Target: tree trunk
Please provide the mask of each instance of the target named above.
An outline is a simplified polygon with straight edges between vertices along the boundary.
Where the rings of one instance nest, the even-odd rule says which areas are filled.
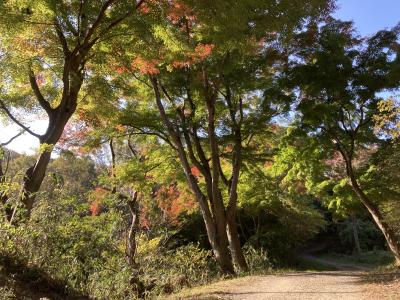
[[[130,266],[134,267],[135,265],[135,257],[137,248],[136,239],[136,234],[139,228],[139,206],[137,201],[138,193],[135,191],[133,194],[131,199],[127,203],[130,211],[131,217],[131,224],[128,232],[127,241],[127,247],[126,251],[127,261]]]
[[[237,228],[236,215],[237,214],[229,213],[227,215],[227,231],[229,243],[233,259],[235,265],[239,270],[243,272],[247,272],[248,270],[248,266],[245,258],[243,252],[241,245]]]
[[[221,269],[222,273],[231,275],[235,273],[228,245],[228,241],[226,231],[226,225],[225,214],[221,199],[214,201],[214,199],[209,199],[213,213],[211,214],[209,203],[198,185],[197,180],[191,172],[191,167],[184,147],[181,138],[180,134],[175,128],[168,118],[161,100],[161,96],[158,82],[155,77],[150,77],[154,89],[156,102],[162,120],[168,131],[169,136],[170,135],[176,150],[189,186],[199,204],[203,219],[206,227],[207,235],[213,251],[216,260]],[[216,190],[212,187],[211,195],[215,194]]]
[[[50,161],[51,154],[50,150],[40,154],[40,155],[35,165],[29,168],[26,172],[24,179],[21,197],[21,200],[25,207],[26,211],[26,215],[29,217],[31,213],[36,196],[36,194],[39,190],[44,178],[47,167]]]
[[[353,235],[354,239],[355,249],[354,247],[356,253],[359,254],[361,253],[361,249],[359,240],[358,231],[358,224],[357,219],[354,215],[351,217],[352,223]]]
[[[205,225],[208,238],[216,260],[223,274],[231,275],[235,274],[231,255],[229,250],[228,239],[226,229],[226,221],[225,214],[223,211],[223,215],[217,211],[213,208],[213,212],[214,216],[212,215],[208,204],[207,199],[203,193],[201,193],[200,189],[197,184],[193,181],[194,179],[192,174],[189,174],[187,177],[190,181],[189,185],[194,193],[197,200],[198,201]]]
[[[390,227],[385,221],[380,211],[364,192],[363,192],[356,179],[353,170],[350,161],[350,163],[347,163],[347,172],[350,179],[351,184],[354,191],[357,195],[372,217],[374,221],[383,234],[390,250],[393,254],[396,260],[396,262],[400,267],[400,245],[398,239],[393,231]]]
[[[20,199],[24,205],[26,210],[26,215],[29,219],[36,197],[36,195],[40,188],[45,176],[48,165],[50,161],[53,148],[58,142],[64,131],[65,126],[76,109],[76,104],[66,108],[66,111],[59,110],[49,117],[49,124],[45,134],[44,134],[40,140],[40,147],[43,147],[35,164],[26,171],[23,183],[22,191]],[[76,98],[69,100],[73,103],[76,103]]]
[[[216,218],[216,223],[215,227],[217,228],[215,237],[211,237],[215,241],[211,244],[214,244],[213,251],[215,255],[217,261],[220,266],[221,270],[224,274],[233,275],[235,274],[231,253],[230,252],[228,238],[226,230],[226,224],[220,219]],[[206,233],[209,235],[209,232]]]

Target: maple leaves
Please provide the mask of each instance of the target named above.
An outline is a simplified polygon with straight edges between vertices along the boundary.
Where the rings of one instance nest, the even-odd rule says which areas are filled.
[[[178,225],[182,214],[192,211],[197,208],[197,203],[193,196],[185,191],[179,191],[175,185],[171,184],[168,188],[166,187],[162,187],[158,190],[156,194],[157,202],[158,206],[163,213],[165,218],[173,225]]]
[[[189,6],[185,4],[180,1],[173,0],[169,7],[168,14],[167,12],[167,17],[173,24],[178,25],[182,23],[181,25],[183,28],[187,27],[191,28],[192,27],[192,23],[196,20],[196,18],[193,11]],[[181,22],[183,21],[187,21],[185,22]]]
[[[201,176],[201,172],[200,171],[197,167],[193,166],[191,169],[191,172],[193,176],[197,177],[197,178]]]
[[[199,43],[195,48],[193,52],[189,53],[187,53],[186,58],[182,60],[176,60],[171,63],[172,67],[177,69],[186,67],[190,67],[190,66],[203,61],[211,55],[215,45],[211,44],[207,44]]]
[[[157,59],[151,59],[138,55],[133,61],[130,67],[125,66],[115,63],[113,65],[114,70],[120,75],[127,73],[131,71],[138,72],[143,75],[156,75],[160,73],[160,69],[161,61]],[[192,66],[193,65],[201,62],[208,58],[212,53],[216,45],[200,43],[196,45],[193,51],[185,53],[185,58],[177,60],[173,60],[169,65],[174,69],[179,69]],[[166,58],[160,57],[164,60]]]
[[[104,199],[108,193],[109,192],[100,187],[97,187],[91,192],[89,196],[89,200],[91,201],[89,210],[92,216],[98,216],[101,212],[103,208],[102,205],[102,203]]]
[[[157,67],[158,61],[154,59],[144,59],[143,57],[139,56],[137,57],[136,57],[132,64],[132,69],[136,69],[137,70],[142,74],[155,75],[160,73],[160,71]]]

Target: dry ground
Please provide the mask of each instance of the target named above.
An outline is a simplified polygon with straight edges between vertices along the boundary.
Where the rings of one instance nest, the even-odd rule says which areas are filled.
[[[245,277],[241,278],[223,281],[207,286],[184,291],[180,294],[172,296],[166,299],[229,299],[240,300],[282,299],[333,300],[364,300],[368,299],[391,300],[400,300],[400,273],[371,273],[356,271],[324,271],[322,272],[296,272],[284,274]]]

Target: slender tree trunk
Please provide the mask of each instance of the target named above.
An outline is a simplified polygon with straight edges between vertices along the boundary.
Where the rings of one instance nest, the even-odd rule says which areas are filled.
[[[239,270],[243,272],[249,271],[248,270],[248,266],[245,258],[243,252],[241,245],[237,228],[236,215],[235,213],[229,212],[228,211],[227,218],[227,231],[229,242],[230,247],[234,263]]]
[[[351,164],[351,162],[347,162],[347,172],[350,179],[351,184],[354,191],[357,195],[372,217],[374,221],[383,234],[390,250],[393,254],[396,260],[396,262],[400,267],[400,245],[398,239],[393,231],[390,227],[384,220],[384,218],[379,210],[375,205],[363,191],[359,185],[355,177]]]
[[[138,196],[138,192],[135,191],[133,194],[131,199],[127,203],[130,211],[131,217],[131,224],[128,232],[127,241],[127,247],[126,251],[127,261],[128,262],[130,266],[135,266],[135,257],[137,248],[136,239],[136,235],[138,231],[139,227],[139,206],[137,200]]]
[[[355,251],[358,255],[359,254],[361,253],[361,249],[359,240],[358,229],[358,225],[357,218],[353,215],[354,216],[351,216],[352,224],[353,234],[355,247]]]
[[[221,254],[223,254],[227,261],[230,261],[229,267],[234,274],[231,254],[228,247],[229,243],[227,232],[227,218],[219,184],[220,166],[218,146],[215,133],[215,102],[216,100],[214,95],[209,95],[206,87],[206,99],[208,115],[208,136],[210,147],[212,167],[211,174],[211,182],[208,184],[212,187],[211,193],[212,195],[214,220],[216,224],[217,235],[220,245]]]

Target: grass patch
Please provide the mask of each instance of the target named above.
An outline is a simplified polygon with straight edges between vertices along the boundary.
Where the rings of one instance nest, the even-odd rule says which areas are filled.
[[[334,253],[323,254],[319,256],[321,258],[338,262],[338,263],[359,265],[361,266],[373,268],[381,268],[392,265],[394,262],[394,258],[389,252],[380,250],[374,250],[376,251],[371,251],[360,253],[362,254],[346,255],[342,254]]]
[[[332,270],[332,267],[328,266],[325,264],[319,262],[312,259],[308,259],[303,257],[301,258],[299,258],[298,262],[294,271],[328,271]]]

